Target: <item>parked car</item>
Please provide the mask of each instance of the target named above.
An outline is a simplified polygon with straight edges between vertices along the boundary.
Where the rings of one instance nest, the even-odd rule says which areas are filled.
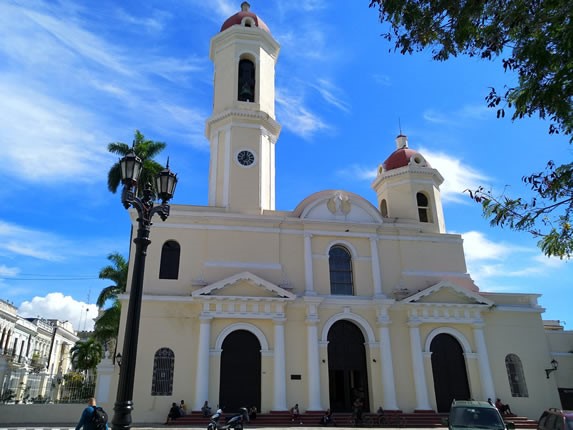
[[[449,430],[481,430],[485,429],[494,430],[514,430],[516,425],[512,422],[505,422],[496,407],[488,402],[484,401],[454,401],[451,406],[450,410],[449,417],[444,420],[444,425],[448,426]]]
[[[544,411],[538,421],[537,430],[573,430],[573,411],[562,410],[555,408],[549,408],[548,410]]]

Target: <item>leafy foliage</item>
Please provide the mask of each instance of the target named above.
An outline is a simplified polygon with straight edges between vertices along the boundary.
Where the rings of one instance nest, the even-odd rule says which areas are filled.
[[[394,42],[394,48],[403,54],[430,49],[434,60],[441,61],[460,55],[485,59],[501,58],[503,69],[517,74],[517,84],[500,93],[493,87],[485,99],[488,106],[497,109],[498,118],[505,117],[506,108],[513,109],[512,120],[535,115],[549,120],[549,134],[562,133],[570,136],[573,143],[573,12],[573,1],[561,0],[371,0],[370,7],[378,7],[380,20],[389,25],[389,31],[384,34],[386,39]],[[473,191],[467,190],[471,198],[482,204],[483,212],[492,225],[527,231],[539,238],[539,246],[546,255],[570,258],[573,248],[570,222],[573,187],[571,179],[572,164],[557,166],[550,162],[546,171],[523,177],[523,182],[536,194],[529,199],[522,197],[497,196],[481,187]]]
[[[137,187],[137,193],[141,197],[145,184],[150,183],[154,190],[155,184],[154,177],[164,168],[153,159],[157,155],[166,147],[166,143],[148,140],[136,129],[132,146],[126,144],[121,142],[116,142],[108,144],[108,151],[121,157],[125,156],[133,150],[137,156],[141,159],[143,164],[142,169]],[[121,182],[121,168],[118,160],[110,169],[108,175],[108,189],[115,194]]]
[[[494,226],[508,227],[515,230],[527,231],[540,238],[539,245],[545,255],[563,258],[570,258],[573,253],[573,232],[571,226],[571,216],[573,209],[573,162],[557,167],[550,161],[545,171],[533,174],[522,178],[523,182],[537,195],[528,200],[521,197],[511,198],[503,195],[495,197],[492,192],[480,187],[476,191],[467,190],[471,198],[482,205],[484,216],[490,219],[490,224]]]
[[[102,359],[103,355],[103,348],[100,342],[97,341],[92,337],[85,340],[79,340],[70,350],[72,362],[74,364],[75,368],[81,371],[93,371]]]
[[[94,337],[101,342],[105,344],[111,340],[117,338],[119,327],[121,311],[121,304],[117,297],[126,290],[128,273],[128,262],[122,255],[116,252],[108,255],[108,260],[113,263],[100,269],[99,279],[107,279],[113,282],[113,284],[104,288],[100,293],[96,302],[101,309],[109,299],[112,303],[111,306],[104,310],[95,322]]]
[[[486,99],[488,106],[498,108],[498,117],[505,116],[505,107],[514,108],[512,119],[535,115],[552,120],[548,131],[553,134],[561,131],[569,135],[573,132],[573,25],[571,19],[573,15],[573,2],[566,0],[491,0],[461,1],[439,0],[371,0],[370,7],[378,6],[381,21],[389,23],[391,28],[384,36],[395,43],[395,49],[405,54],[430,48],[434,59],[440,61],[447,60],[450,56],[465,55],[487,59],[502,57],[503,69],[518,73],[518,86],[508,88],[500,95],[494,87]]]

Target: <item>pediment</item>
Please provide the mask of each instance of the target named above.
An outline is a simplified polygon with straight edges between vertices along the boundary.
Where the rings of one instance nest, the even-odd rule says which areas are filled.
[[[242,298],[275,299],[284,299],[293,300],[297,297],[293,293],[282,288],[249,272],[242,272],[208,285],[192,292],[193,297]]]
[[[378,210],[369,202],[360,196],[350,192],[339,190],[326,190],[311,195],[298,204],[292,214],[303,219],[307,219],[333,221],[337,220],[372,223],[382,223],[382,218]]]
[[[490,306],[495,303],[491,300],[486,298],[477,293],[448,281],[442,281],[402,300],[401,303],[405,303],[452,304],[485,305]]]

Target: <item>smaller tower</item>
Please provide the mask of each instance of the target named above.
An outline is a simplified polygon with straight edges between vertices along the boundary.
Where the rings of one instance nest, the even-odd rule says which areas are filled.
[[[372,187],[377,195],[378,207],[383,217],[397,219],[402,222],[418,223],[423,231],[439,233],[445,233],[445,224],[439,187],[444,180],[440,173],[429,164],[422,154],[408,147],[408,141],[405,135],[399,134],[396,139],[396,150],[379,166],[376,179],[372,182]]]

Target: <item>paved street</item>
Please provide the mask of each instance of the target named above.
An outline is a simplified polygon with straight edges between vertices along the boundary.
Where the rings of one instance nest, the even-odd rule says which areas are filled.
[[[19,427],[6,426],[0,423],[0,430],[75,430],[75,426],[57,426],[53,427],[36,425],[28,426],[17,426]],[[134,429],[141,430],[155,430],[159,429],[180,430],[205,430],[204,427],[179,427],[172,426],[158,425],[154,427],[147,427],[133,426]],[[289,427],[262,427],[250,426],[245,428],[246,430],[250,429],[265,430],[272,430],[289,429],[304,430],[322,428],[320,427],[307,427],[303,426]],[[412,429],[400,427],[401,428],[393,428],[385,427],[385,430],[437,430],[434,428],[418,428]],[[337,430],[356,430],[356,427],[336,427]]]

